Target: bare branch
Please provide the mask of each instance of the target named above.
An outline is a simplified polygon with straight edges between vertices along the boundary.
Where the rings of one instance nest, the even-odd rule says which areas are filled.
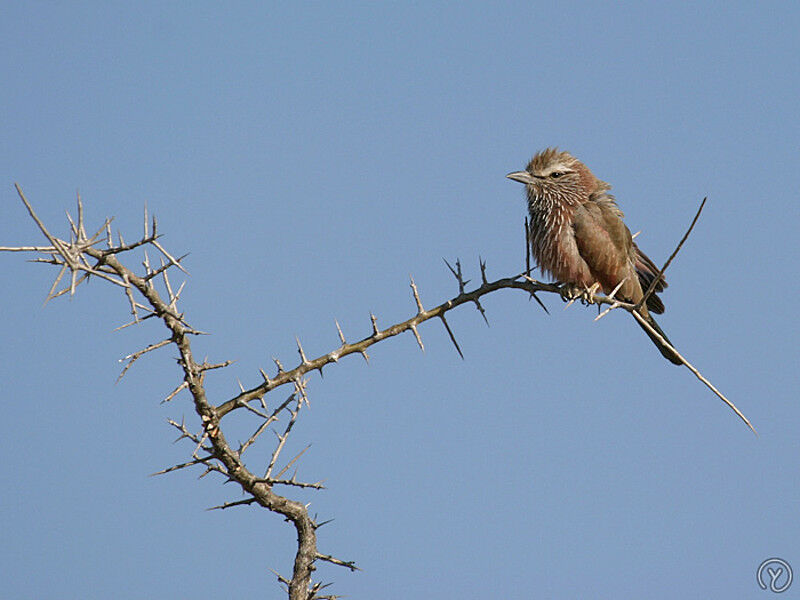
[[[180,261],[188,255],[185,255],[179,259],[176,259],[160,245],[160,243],[153,238],[151,244],[159,250],[170,262],[172,264],[182,271],[184,274],[189,275],[188,271],[180,264]]]
[[[60,267],[47,298],[51,299],[74,291],[93,275],[123,288],[134,320],[121,329],[156,316],[169,332],[167,338],[125,357],[121,362],[128,361],[119,378],[144,354],[170,344],[176,347],[183,380],[162,402],[169,402],[183,390],[188,391],[203,428],[197,433],[189,430],[184,422],[167,421],[181,433],[177,441],[187,438],[195,445],[191,460],[160,471],[156,475],[199,465],[206,467],[200,477],[216,472],[237,483],[247,498],[213,507],[209,510],[256,504],[282,515],[293,524],[297,532],[298,545],[291,579],[277,575],[280,582],[286,585],[291,600],[308,600],[334,597],[317,594],[328,584],[310,582],[315,560],[321,560],[356,570],[354,563],[316,552],[316,530],[320,525],[308,516],[308,506],[275,493],[273,487],[323,489],[322,482],[297,481],[296,472],[288,479],[285,475],[307,450],[309,445],[297,454],[273,477],[274,471],[304,403],[309,405],[305,375],[351,354],[359,353],[368,361],[367,349],[377,343],[410,330],[423,352],[424,348],[418,329],[419,325],[433,318],[440,318],[461,359],[464,355],[446,318],[446,313],[466,303],[474,304],[488,326],[488,319],[480,298],[501,289],[517,289],[525,292],[547,311],[536,292],[561,293],[560,286],[539,282],[531,277],[530,223],[525,224],[525,273],[489,282],[486,275],[486,263],[479,257],[481,285],[469,292],[459,259],[454,266],[444,261],[460,287],[458,295],[426,311],[412,276],[410,282],[417,312],[410,318],[381,329],[374,314],[370,312],[371,330],[368,336],[348,344],[338,321],[336,325],[341,346],[312,360],[307,357],[298,337],[297,344],[300,364],[288,370],[275,358],[278,374],[272,379],[261,369],[262,382],[250,390],[240,384],[240,393],[218,406],[210,404],[204,385],[207,371],[227,367],[231,361],[214,364],[198,363],[193,356],[190,337],[204,333],[189,326],[177,306],[185,281],[174,291],[167,271],[173,266],[186,273],[181,263],[186,255],[176,259],[158,242],[157,221],[153,215],[151,226],[145,206],[142,238],[127,245],[120,232],[118,245],[113,243],[111,219],[107,219],[91,238],[86,236],[82,200],[78,194],[76,221],[67,213],[70,231],[66,242],[48,232],[17,184],[17,193],[34,221],[51,245],[43,246],[0,247],[0,251],[37,253],[35,260]],[[688,230],[637,306],[615,299],[619,286],[608,296],[595,296],[588,290],[585,298],[610,307],[598,315],[598,319],[618,308],[629,311],[655,338],[670,346],[638,313],[639,306],[645,302],[690,234],[704,206],[705,198]],[[242,463],[242,456],[269,427],[280,419],[286,410],[288,416],[271,454],[264,477],[258,478]],[[243,407],[261,420],[253,434],[235,450],[228,443],[219,424],[224,415]],[[270,413],[264,396],[276,388],[291,383],[295,388],[287,399]],[[672,347],[683,363],[754,431],[745,416]],[[120,261],[124,253],[142,247],[144,275],[139,275]],[[160,254],[161,267],[154,269],[151,265],[146,246],[153,246]],[[157,290],[153,280],[162,275],[166,299]],[[104,231],[107,249],[95,247]],[[69,285],[61,283],[68,269],[70,274]],[[261,409],[250,404],[257,400]]]
[[[137,309],[137,303],[133,295],[133,291],[127,278],[127,276],[123,276],[123,281],[126,285],[125,288],[125,292],[131,306],[131,312],[133,316],[133,322],[139,324],[139,319]]]
[[[173,466],[154,473],[150,474],[150,476],[156,476],[165,474],[193,466],[207,463],[207,461],[212,460],[214,456],[208,456]]]
[[[121,380],[133,364],[142,356],[147,353],[165,346],[173,342],[173,339],[168,338],[157,343],[148,345],[147,347],[134,353],[130,354],[119,360],[119,362],[128,361],[117,379],[117,381]]]
[[[161,259],[161,266],[156,269],[148,269],[148,272],[144,279],[149,281],[153,279],[159,275],[164,274],[165,283],[168,293],[168,297],[170,300],[173,296],[170,284],[168,279],[166,275],[167,270],[175,265],[171,264],[173,263],[166,262]]]
[[[52,246],[24,246],[12,247],[0,246],[0,251],[7,252],[28,252],[47,253],[54,254],[58,252],[56,248]]]
[[[258,481],[272,486],[277,485],[310,489],[321,490],[326,489],[322,481],[313,483],[309,483],[297,481],[293,478],[289,480],[273,479],[263,479]]]
[[[168,298],[171,305],[174,295],[169,279],[167,269],[171,265],[165,264],[162,257],[161,262],[161,267],[158,271],[162,273],[162,277],[164,282],[165,288],[167,290]]]
[[[67,263],[71,269],[74,269],[74,260],[60,241],[52,236],[41,220],[39,218],[28,201],[19,185],[14,183],[18,195],[27,209],[29,214],[41,231]]]
[[[758,435],[753,426],[743,413],[706,378],[691,364],[662,336],[639,314],[638,310],[632,310],[631,313],[637,321],[645,327],[664,344],[667,348],[671,349],[686,367],[707,387],[730,408],[734,411],[737,416],[747,425],[754,434]]]
[[[297,402],[295,409],[290,411],[291,416],[284,430],[283,434],[276,434],[278,441],[276,448],[273,452],[268,466],[265,473],[264,478],[267,479],[271,477],[275,465],[297,419],[302,403],[302,398],[297,396],[297,394],[293,394]]]
[[[258,502],[256,498],[251,498],[247,499],[233,502],[225,503],[221,505],[211,507],[207,509],[205,509],[209,511],[214,510],[224,510],[228,508],[240,506],[247,506],[252,504]]]
[[[181,391],[188,388],[188,383],[185,381],[183,381],[171,392],[160,403],[163,404],[169,402]]]
[[[332,563],[336,565],[345,567],[353,571],[362,570],[355,566],[354,561],[344,561],[336,558],[332,556],[319,553],[317,553],[317,559]]]
[[[385,339],[416,328],[420,324],[433,318],[437,318],[465,303],[473,303],[476,299],[500,289],[519,289],[531,294],[538,291],[544,291],[552,293],[559,293],[559,286],[540,282],[523,274],[512,277],[500,279],[481,286],[472,291],[461,294],[431,309],[422,312],[405,321],[391,325],[356,342],[348,344],[337,321],[337,332],[342,343],[340,347],[314,359],[307,359],[307,363],[299,365],[293,369],[287,371],[280,362],[274,359],[279,368],[276,376],[217,407],[217,414],[221,417],[238,407],[242,401],[247,402],[260,398],[271,390],[296,380],[296,378],[350,354],[359,353],[368,361],[366,351],[368,347]]]
[[[706,196],[702,201],[689,227],[673,252],[663,266],[656,275],[645,292],[642,298],[637,305],[639,307],[645,305],[647,300],[661,281],[664,273],[680,250],[684,243],[688,238],[697,222],[707,200]]]
[[[263,422],[250,437],[247,441],[240,445],[238,452],[239,456],[241,456],[261,435],[274,420],[269,418]]]
[[[55,290],[60,282],[63,276],[67,269],[67,265],[62,263],[62,266],[49,291],[47,295],[45,301],[45,305],[51,299],[55,297],[54,294]]]
[[[132,326],[137,325],[144,321],[152,318],[157,316],[154,312],[150,312],[150,313],[143,317],[139,318],[119,326],[114,329],[114,331],[118,331]],[[146,311],[151,311],[151,309],[137,302],[135,305],[137,309],[142,309]]]
[[[253,407],[248,404],[243,404],[242,407],[259,417],[263,419],[269,420],[271,418],[263,412]],[[241,383],[240,386],[241,388]]]
[[[198,371],[202,372],[221,369],[229,366],[235,362],[232,360],[227,360],[220,363],[211,364],[206,362],[198,366]]]
[[[295,399],[295,394],[293,392],[283,403],[273,410],[272,414],[267,417],[266,419],[250,437],[245,443],[240,446],[238,453],[240,457],[248,447],[253,444],[258,437],[263,433],[270,424],[278,420],[278,416],[282,411],[286,409],[290,402]]]
[[[170,425],[177,429],[181,432],[181,436],[174,440],[175,443],[183,439],[189,439],[198,445],[201,441],[201,438],[195,434],[191,432],[186,428],[183,418],[181,424],[171,419],[166,420]]]
[[[287,463],[285,467],[275,476],[275,479],[280,479],[286,472],[311,446],[309,443],[306,447]]]

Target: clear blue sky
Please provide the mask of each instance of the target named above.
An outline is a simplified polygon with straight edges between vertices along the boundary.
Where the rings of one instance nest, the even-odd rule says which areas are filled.
[[[326,480],[328,490],[301,496],[329,524],[320,530],[319,550],[358,562],[361,574],[321,565],[320,575],[348,598],[760,598],[754,572],[762,559],[779,555],[800,570],[800,417],[797,332],[800,51],[797,5],[748,3],[591,3],[302,5],[6,2],[0,22],[0,246],[42,242],[11,186],[18,181],[45,220],[66,236],[64,213],[80,188],[92,223],[111,215],[128,240],[139,234],[143,204],[158,215],[168,248],[190,253],[183,307],[194,326],[214,334],[197,342],[197,354],[238,363],[209,380],[215,402],[258,383],[272,356],[296,363],[295,334],[313,357],[336,347],[335,317],[351,339],[369,334],[369,310],[385,325],[414,313],[407,277],[412,273],[430,307],[458,292],[441,258],[460,258],[472,280],[479,280],[478,255],[487,260],[489,278],[516,274],[522,266],[523,189],[503,177],[548,145],[570,150],[610,183],[642,248],[660,264],[671,252],[704,195],[710,199],[696,231],[670,269],[662,326],[679,348],[741,407],[761,434],[757,438],[686,370],[669,365],[621,312],[593,324],[594,310],[546,298],[550,317],[519,293],[505,290],[485,298],[491,328],[468,306],[450,317],[466,359],[459,359],[438,323],[423,326],[424,355],[409,335],[374,347],[370,366],[354,357],[310,380],[311,408],[295,429],[292,449],[314,444],[301,461],[300,477]],[[188,457],[165,420],[193,414],[186,397],[158,405],[180,376],[171,349],[145,359],[117,386],[118,359],[162,334],[158,327],[111,332],[128,317],[124,297],[96,281],[73,298],[41,305],[55,272],[3,254],[0,319],[3,420],[0,513],[4,598],[283,597],[269,569],[289,572],[296,535],[279,517],[256,509],[205,512],[205,507],[240,498],[235,487],[189,472],[153,479],[146,475]],[[798,582],[783,598],[800,597]]]

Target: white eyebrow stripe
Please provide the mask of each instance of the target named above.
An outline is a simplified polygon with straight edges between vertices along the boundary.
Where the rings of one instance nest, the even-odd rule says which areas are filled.
[[[547,176],[554,172],[559,172],[572,171],[571,167],[564,163],[556,163],[558,164],[551,165],[546,169],[541,172],[542,176]]]

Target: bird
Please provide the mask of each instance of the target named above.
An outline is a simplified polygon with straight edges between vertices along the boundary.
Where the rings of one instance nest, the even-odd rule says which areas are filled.
[[[663,302],[656,294],[665,290],[667,283],[651,259],[638,247],[623,220],[624,216],[610,190],[611,185],[597,178],[587,166],[568,152],[553,148],[547,148],[534,155],[524,170],[510,173],[505,177],[525,185],[530,222],[529,237],[530,249],[542,272],[551,276],[561,283],[566,296],[574,298],[580,296],[590,300],[596,290],[601,289],[607,294],[614,292],[615,299],[638,305],[655,279],[660,277],[652,292],[638,309],[638,313],[646,323],[666,341],[668,346],[641,322],[636,320],[664,357],[675,365],[683,364],[669,340],[650,313],[661,314],[665,308]]]

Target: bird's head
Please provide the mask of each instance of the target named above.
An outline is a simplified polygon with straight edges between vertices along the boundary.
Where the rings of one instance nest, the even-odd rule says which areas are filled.
[[[509,173],[506,177],[515,181],[525,184],[528,197],[531,202],[539,202],[547,200],[569,202],[581,201],[593,192],[607,190],[611,186],[597,179],[584,164],[567,152],[560,151],[556,148],[547,148],[534,156],[528,164],[525,170]]]

